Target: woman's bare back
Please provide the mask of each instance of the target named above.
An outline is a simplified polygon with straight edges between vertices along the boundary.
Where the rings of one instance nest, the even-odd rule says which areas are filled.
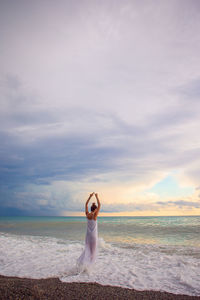
[[[97,213],[95,212],[88,212],[87,215],[87,219],[92,220],[92,219],[95,220],[97,219]]]

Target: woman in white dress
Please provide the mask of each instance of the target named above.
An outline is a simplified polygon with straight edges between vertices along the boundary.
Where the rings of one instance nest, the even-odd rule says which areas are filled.
[[[87,231],[85,241],[85,248],[83,252],[79,258],[77,264],[78,262],[78,266],[80,269],[80,271],[89,270],[90,267],[95,261],[97,253],[97,243],[98,239],[97,224],[97,217],[100,210],[100,202],[97,193],[92,193],[86,202],[85,207],[85,212],[87,219]],[[93,202],[91,208],[91,212],[88,211],[88,204],[90,200],[94,194],[96,198],[97,202],[97,207],[94,201],[94,204]]]

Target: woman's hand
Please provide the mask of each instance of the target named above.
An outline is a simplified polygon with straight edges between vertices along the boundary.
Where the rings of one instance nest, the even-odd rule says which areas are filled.
[[[94,192],[90,194],[90,199],[94,194]]]

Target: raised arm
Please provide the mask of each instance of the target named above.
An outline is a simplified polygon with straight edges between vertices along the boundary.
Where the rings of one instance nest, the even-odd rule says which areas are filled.
[[[101,205],[100,202],[99,198],[97,193],[95,193],[95,198],[96,196],[98,206],[96,210],[96,216],[97,216],[100,210]]]
[[[85,204],[85,213],[87,217],[88,211],[88,204],[94,193],[94,192],[91,194],[90,194],[88,199]]]

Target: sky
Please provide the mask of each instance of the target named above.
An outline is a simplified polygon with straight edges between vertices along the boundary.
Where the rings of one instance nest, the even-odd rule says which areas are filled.
[[[0,0],[0,215],[20,215],[57,216],[82,215],[88,195],[93,191],[98,193],[102,204],[101,215],[131,215],[135,216],[170,215],[200,215],[200,38],[200,0],[173,0],[168,1],[146,0],[78,0],[74,1],[30,0]]]

